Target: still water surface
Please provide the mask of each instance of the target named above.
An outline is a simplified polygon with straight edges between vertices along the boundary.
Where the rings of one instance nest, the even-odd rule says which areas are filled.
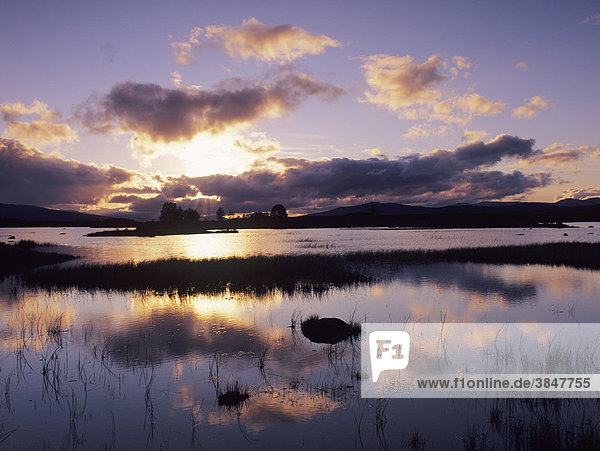
[[[86,237],[88,233],[104,229],[75,228],[0,228],[0,242],[7,242],[9,236],[14,236],[16,240],[28,239],[40,242],[48,242],[72,247],[72,251],[94,262],[139,261],[168,257],[201,258],[258,255],[280,255],[306,253],[340,253],[397,249],[439,249],[459,247],[490,246],[568,241],[600,242],[600,223],[578,223],[577,228],[563,229],[550,228],[444,229],[419,230],[413,229],[359,228],[309,229],[240,229],[238,234],[209,234],[145,237]]]
[[[14,280],[3,281],[0,291],[0,392],[0,446],[7,449],[226,449],[381,449],[392,448],[461,449],[472,444],[498,449],[527,445],[540,432],[539,418],[549,421],[568,439],[575,427],[588,430],[600,424],[600,410],[596,401],[569,401],[558,406],[521,401],[443,400],[361,400],[359,344],[346,342],[335,345],[312,344],[291,322],[311,314],[373,322],[431,321],[468,322],[538,321],[543,322],[600,322],[600,272],[560,267],[437,263],[403,266],[391,272],[382,271],[379,283],[348,289],[332,289],[321,296],[272,294],[264,297],[227,293],[216,296],[161,296],[145,293],[90,293],[75,291],[49,293],[20,287]],[[597,227],[576,229],[416,230],[349,229],[307,230],[247,230],[235,235],[210,235],[145,238],[87,238],[83,229],[0,229],[0,235],[58,243],[93,261],[139,260],[170,256],[191,257],[418,248],[437,248],[565,240],[598,241]],[[217,392],[235,381],[246,387],[251,397],[234,409],[218,405]]]

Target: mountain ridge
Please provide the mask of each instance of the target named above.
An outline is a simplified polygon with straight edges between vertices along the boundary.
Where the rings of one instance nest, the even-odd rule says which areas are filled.
[[[591,198],[586,200],[570,199],[564,199],[555,203],[545,202],[505,202],[493,201],[470,204],[465,203],[436,207],[413,206],[399,203],[390,203],[370,202],[363,204],[341,207],[305,215],[307,217],[335,217],[353,215],[380,215],[384,216],[444,214],[503,214],[553,212],[575,208],[595,206],[600,205],[600,198]]]

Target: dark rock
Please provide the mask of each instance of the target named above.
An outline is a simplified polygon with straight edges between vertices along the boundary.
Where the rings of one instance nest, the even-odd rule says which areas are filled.
[[[311,341],[315,343],[322,343],[333,344],[356,337],[360,334],[360,327],[351,325],[340,319],[336,318],[325,318],[311,317],[301,323],[301,330],[303,335]]]

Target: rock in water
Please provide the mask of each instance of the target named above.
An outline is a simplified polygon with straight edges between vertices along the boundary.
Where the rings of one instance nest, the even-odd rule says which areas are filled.
[[[321,343],[334,344],[360,335],[360,327],[353,326],[338,318],[325,318],[311,317],[301,323],[301,330],[303,335],[311,341],[315,343]]]

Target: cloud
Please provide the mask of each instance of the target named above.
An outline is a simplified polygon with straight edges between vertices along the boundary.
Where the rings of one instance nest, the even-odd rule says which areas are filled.
[[[371,90],[365,92],[366,101],[386,108],[392,111],[397,111],[404,107],[422,104],[428,104],[437,99],[442,94],[436,89],[438,84],[449,78],[441,72],[442,61],[437,55],[432,55],[426,62],[419,64],[409,55],[402,57],[380,54],[364,57],[365,62],[361,65],[368,85]]]
[[[193,53],[193,48],[214,47],[219,48],[232,57],[246,60],[250,58],[266,62],[288,62],[307,55],[316,55],[324,53],[328,47],[340,47],[341,43],[325,35],[312,33],[301,28],[289,25],[270,26],[262,23],[254,17],[250,17],[237,26],[214,25],[208,26],[204,29],[197,27],[193,28],[187,41],[172,42],[171,47],[179,64],[189,64],[194,62]]]
[[[260,154],[277,153],[280,149],[280,144],[278,140],[274,139],[269,139],[264,132],[252,132],[249,137],[240,137],[233,142],[234,146],[241,150],[255,154]]]
[[[32,103],[28,106],[20,102],[6,103],[0,105],[0,111],[2,115],[2,119],[7,122],[3,137],[16,139],[34,145],[42,146],[45,145],[57,145],[64,141],[69,142],[73,142],[78,140],[78,134],[66,122],[60,122],[60,115],[58,111],[49,109],[47,104],[34,99]],[[22,120],[25,115],[27,120]]]
[[[283,203],[287,208],[302,211],[368,201],[390,201],[425,204],[481,201],[519,195],[551,183],[550,173],[526,175],[519,171],[508,173],[487,169],[504,159],[520,159],[527,158],[534,153],[534,141],[507,135],[502,135],[487,143],[479,142],[462,145],[454,150],[437,150],[427,155],[413,154],[393,160],[373,158],[363,159],[336,158],[332,159],[312,160],[293,158],[268,158],[265,164],[236,175],[217,174],[198,177],[181,176],[164,181],[163,197],[152,200],[158,205],[160,200],[171,196],[184,194],[190,198],[199,194],[218,198],[226,210],[232,209],[237,212],[258,211],[268,209],[275,203]],[[150,201],[142,201],[146,209]]]
[[[592,187],[594,188],[574,188],[567,190],[563,191],[561,195],[557,196],[555,199],[556,201],[564,199],[578,199],[583,200],[591,198],[600,197],[600,188]]]
[[[387,151],[377,148],[367,148],[369,149],[364,149],[363,152],[367,154],[371,157],[381,159],[386,159],[387,157]]]
[[[114,166],[100,167],[46,154],[13,140],[0,139],[0,196],[5,202],[74,208],[95,207],[110,211],[108,205],[114,205],[113,210],[127,211],[138,217],[152,218],[157,216],[163,202],[175,200],[184,208],[195,208],[202,214],[213,215],[218,205],[236,212],[265,211],[278,202],[298,212],[368,201],[390,201],[431,205],[497,199],[523,194],[552,182],[551,173],[543,172],[526,175],[520,171],[504,172],[492,168],[505,159],[524,160],[537,156],[533,140],[507,135],[501,135],[486,143],[482,141],[465,144],[453,150],[438,149],[428,154],[413,153],[396,159],[378,158],[357,159],[339,158],[316,160],[270,157],[237,175],[216,174],[194,177],[186,176],[154,177],[152,181],[141,182],[138,174]]]
[[[155,84],[126,82],[115,85],[107,95],[101,97],[93,96],[76,110],[76,114],[87,128],[97,132],[108,132],[112,131],[133,132],[146,141],[166,143],[191,139],[200,132],[216,134],[232,127],[251,123],[259,118],[278,117],[298,108],[303,101],[312,96],[328,101],[333,100],[345,92],[342,88],[310,77],[303,73],[287,69],[278,71],[271,80],[252,83],[238,79],[226,80],[210,90],[181,88],[168,89]]]
[[[172,71],[174,72],[170,72],[171,79],[174,86],[178,87],[181,86],[182,82],[182,78],[180,73],[176,71]]]
[[[586,17],[581,23],[584,24],[590,24],[594,26],[600,26],[600,14],[598,13],[591,15]]]
[[[456,96],[437,103],[433,106],[433,110],[431,114],[431,119],[442,121],[448,123],[468,123],[478,116],[494,115],[501,113],[506,103],[492,101],[477,94],[469,94],[461,96]]]
[[[461,141],[466,142],[470,142],[483,141],[488,135],[487,131],[481,130],[476,131],[474,130],[465,130],[461,139]]]
[[[570,145],[562,143],[553,143],[553,144],[541,150],[536,151],[530,156],[522,161],[525,166],[531,166],[540,164],[547,166],[563,166],[566,164],[575,162],[580,160],[587,155],[590,154],[594,157],[600,154],[600,146],[587,146],[571,147]]]
[[[42,120],[51,120],[55,118],[58,112],[49,109],[48,105],[36,99],[34,99],[29,107],[21,102],[8,102],[0,105],[0,110],[2,113],[3,120],[9,122],[13,122],[17,120],[22,116],[33,115],[37,115]]]
[[[74,208],[96,204],[113,192],[118,185],[131,181],[135,174],[114,166],[100,167],[90,164],[85,164],[72,160],[65,160],[56,155],[49,155],[15,140],[7,139],[0,139],[0,198],[7,203],[43,205],[41,206],[70,205]]]
[[[521,61],[515,64],[515,68],[519,69],[520,70],[528,70],[529,68],[527,62]]]
[[[451,60],[453,64],[449,68],[450,72],[455,76],[458,76],[461,71],[463,71],[463,77],[468,78],[471,74],[467,71],[472,68],[472,64],[470,60],[466,57],[462,56],[453,56]]]
[[[427,123],[413,126],[404,134],[402,136],[407,138],[418,139],[422,139],[434,136],[445,136],[449,131],[449,127],[444,125],[436,126]]]
[[[143,199],[139,196],[135,195],[116,195],[111,197],[108,201],[110,203],[114,203],[127,204],[132,203],[140,199]]]
[[[514,109],[511,116],[518,118],[531,118],[538,114],[540,111],[547,110],[550,106],[553,100],[544,98],[540,96],[535,96],[528,99],[524,99],[525,104],[521,106]]]
[[[459,56],[448,58],[432,55],[423,63],[418,63],[409,55],[401,57],[381,54],[364,57],[362,67],[369,90],[365,91],[365,98],[362,102],[368,102],[398,113],[399,118],[412,120],[423,119],[448,123],[467,123],[477,116],[496,114],[500,113],[506,104],[492,101],[476,93],[450,96],[441,92],[440,85],[461,73],[467,74],[466,70],[471,68],[472,64],[467,58]]]
[[[192,45],[188,42],[172,42],[170,45],[173,52],[176,58],[176,62],[180,64],[192,64],[195,60],[192,55]]]

